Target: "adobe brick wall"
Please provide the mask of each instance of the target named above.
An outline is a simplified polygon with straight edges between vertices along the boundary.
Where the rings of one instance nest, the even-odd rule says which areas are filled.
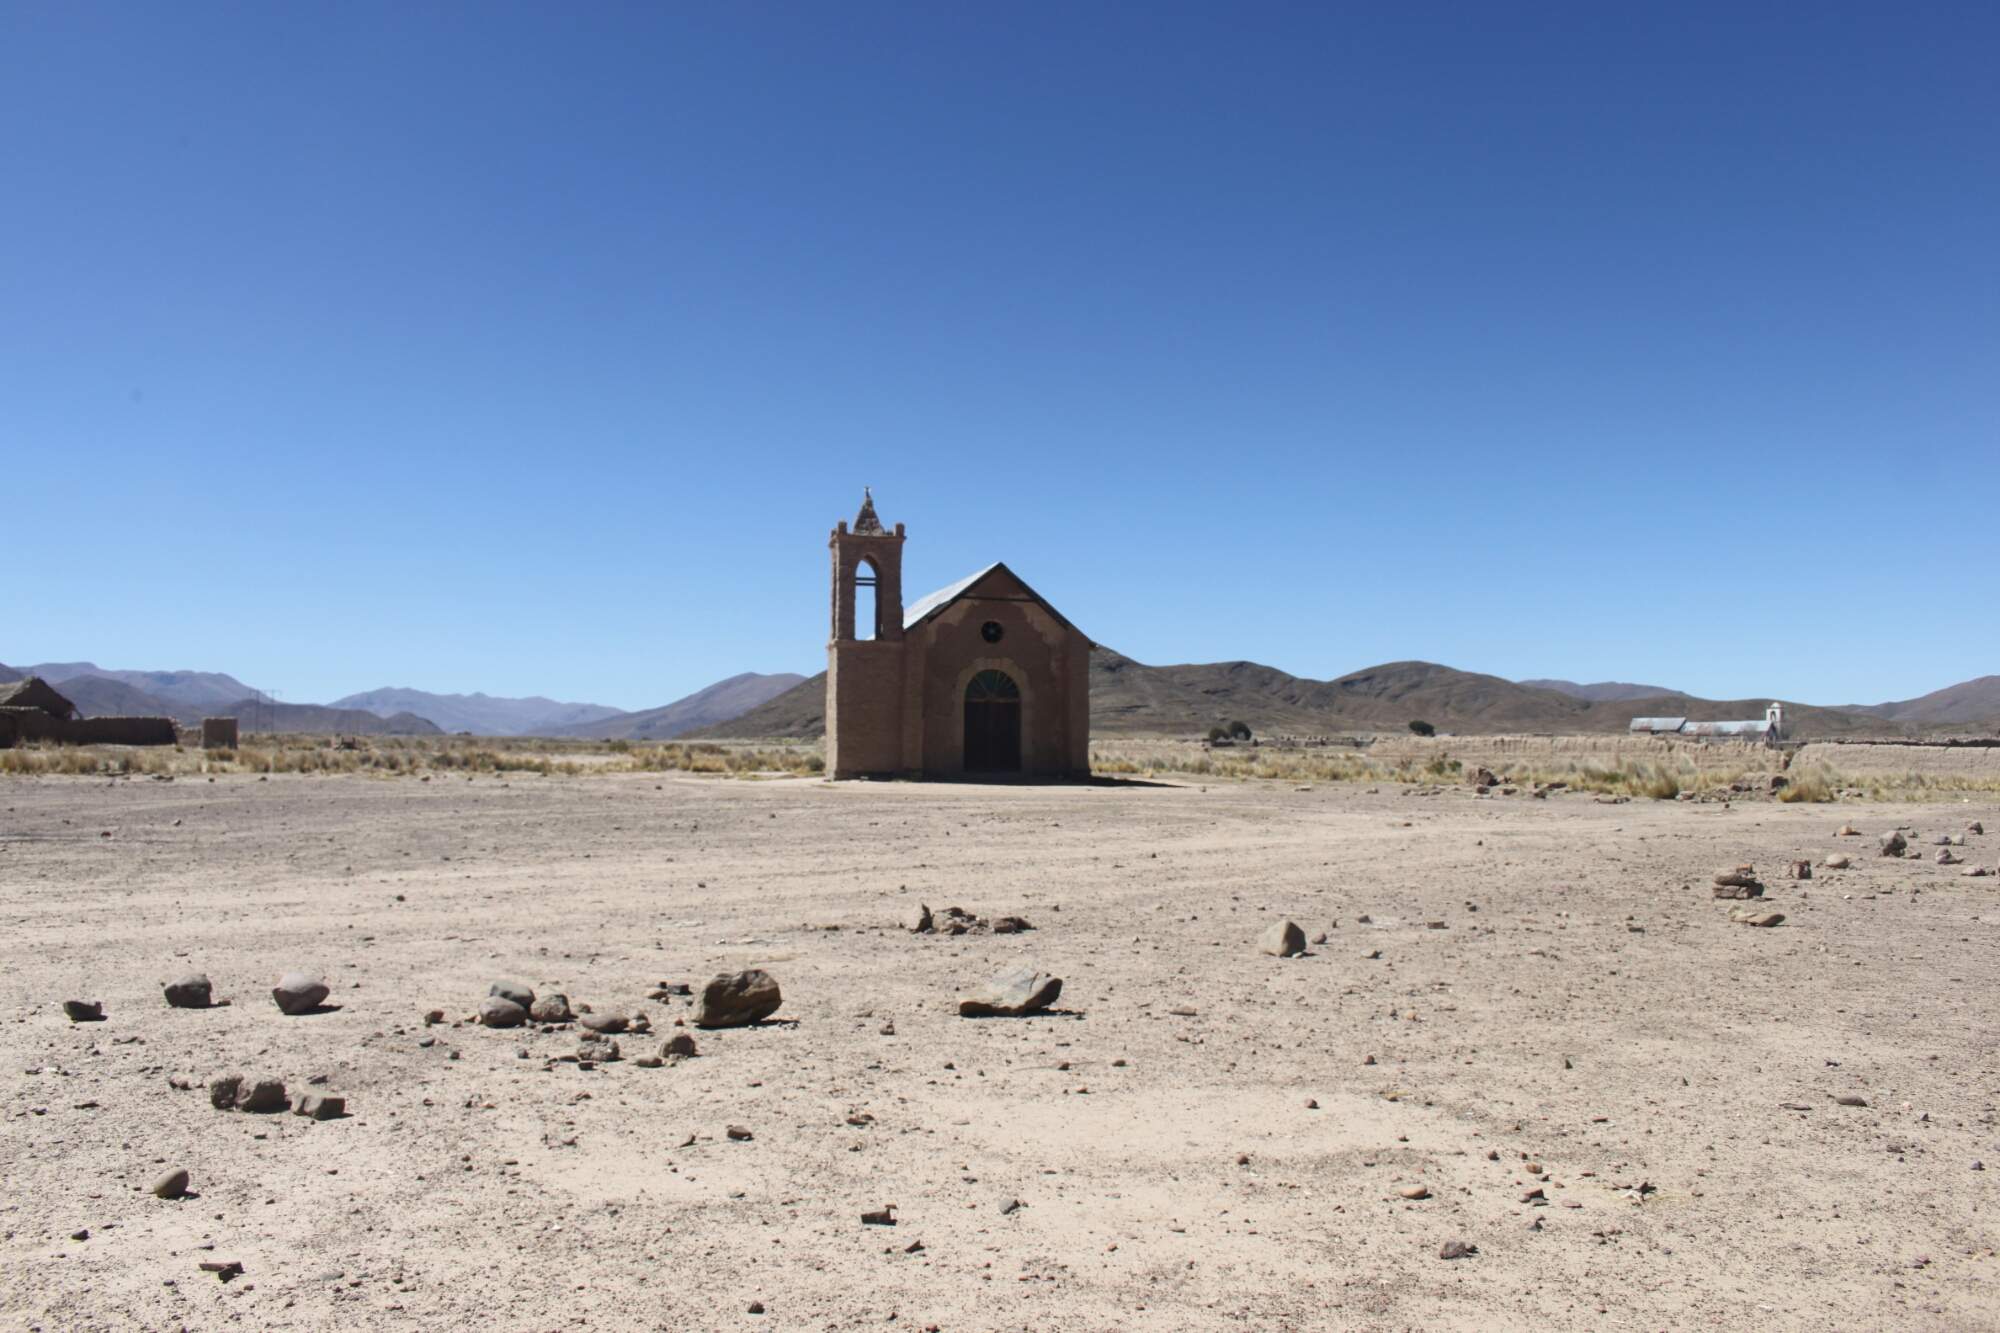
[[[202,719],[202,745],[204,749],[236,749],[239,742],[239,719],[231,716]]]

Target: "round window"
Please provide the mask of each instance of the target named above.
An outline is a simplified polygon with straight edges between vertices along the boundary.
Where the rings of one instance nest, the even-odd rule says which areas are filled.
[[[997,643],[1004,637],[1004,629],[998,622],[988,621],[981,626],[982,638],[988,643]]]

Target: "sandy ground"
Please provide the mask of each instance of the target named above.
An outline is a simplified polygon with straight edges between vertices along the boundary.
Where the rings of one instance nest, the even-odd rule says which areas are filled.
[[[2000,829],[1995,805],[1622,805],[1259,784],[1004,788],[635,777],[563,779],[18,779],[0,782],[0,1321],[22,1328],[1415,1328],[1999,1328],[2000,883],[1922,861],[1886,861],[1836,828]],[[652,1015],[656,1037],[621,1039],[627,1060],[587,1070],[547,1058],[576,1050],[576,1033],[422,1026],[433,1005],[461,1019],[500,977]],[[644,999],[653,984],[763,965],[784,985],[783,1022],[699,1036],[700,1058],[657,1070],[633,1065],[689,1008]],[[211,1110],[203,1082],[236,1070],[347,1096],[352,1115],[325,1123]],[[1059,1012],[1018,1021],[958,1018],[958,991],[1023,955],[1066,978]],[[1729,924],[1707,881],[1739,859],[1758,864],[1787,923],[1769,931]],[[914,902],[1030,918],[1026,936],[913,937],[897,924]],[[323,971],[338,1010],[288,1019],[268,998],[279,972]],[[231,1007],[169,1010],[159,985],[190,967],[208,972]],[[1329,941],[1290,961],[1257,953],[1257,933],[1283,915]],[[1782,860],[1853,852],[1855,869],[1786,881]],[[195,1196],[169,1203],[146,1189],[170,1165],[190,1170]],[[71,1026],[63,999],[103,999],[109,1021]],[[226,1285],[197,1266],[226,1258],[246,1271]],[[1991,833],[1963,853],[1993,865],[2000,843]],[[894,1228],[859,1221],[893,1203]]]

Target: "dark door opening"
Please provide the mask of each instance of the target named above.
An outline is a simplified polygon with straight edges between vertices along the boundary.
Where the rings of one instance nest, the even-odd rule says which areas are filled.
[[[988,670],[977,673],[967,685],[964,702],[964,766],[968,773],[1013,773],[1021,770],[1021,701],[1017,684],[1002,671]]]

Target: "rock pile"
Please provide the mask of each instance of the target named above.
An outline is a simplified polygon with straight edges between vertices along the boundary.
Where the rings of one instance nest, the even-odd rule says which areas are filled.
[[[1002,916],[987,920],[953,905],[935,914],[927,905],[919,904],[906,916],[905,925],[912,933],[949,935],[954,936],[977,933],[1012,934],[1034,929],[1027,920],[1018,916]]]
[[[1753,865],[1743,864],[1714,875],[1713,898],[1739,900],[1763,897],[1764,885],[1756,879]]]
[[[252,1081],[239,1073],[215,1078],[209,1085],[211,1103],[217,1110],[237,1110],[261,1114],[271,1114],[287,1110],[291,1104],[283,1082],[277,1079],[260,1079]]]

